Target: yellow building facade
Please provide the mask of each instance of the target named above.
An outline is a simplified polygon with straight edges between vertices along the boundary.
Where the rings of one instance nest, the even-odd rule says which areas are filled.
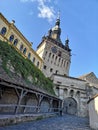
[[[0,13],[0,40],[5,41],[12,45],[24,58],[26,58],[30,59],[35,66],[36,66],[40,69],[41,69],[43,62],[43,61],[33,49],[32,47],[32,43],[29,42],[18,29],[15,25],[15,21],[13,19],[11,23]]]

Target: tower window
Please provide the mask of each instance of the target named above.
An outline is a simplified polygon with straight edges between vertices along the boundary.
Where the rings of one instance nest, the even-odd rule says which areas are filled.
[[[59,63],[61,59],[62,58],[59,58]]]
[[[68,60],[66,63],[66,70],[68,67]]]
[[[50,68],[50,72],[54,71],[52,70],[54,69]]]
[[[14,35],[12,35],[9,37],[9,41],[12,42],[14,39]]]
[[[4,35],[5,35],[7,31],[6,27],[3,27],[1,30],[1,34]]]
[[[45,57],[47,54],[47,50],[45,53]]]
[[[43,67],[46,71],[47,66],[45,65]]]
[[[61,56],[61,51],[59,51],[58,56],[62,57]]]
[[[52,56],[52,59],[54,59],[54,53]]]
[[[55,73],[58,74],[58,70],[57,69]]]
[[[64,62],[64,68],[65,66],[65,60]]]
[[[51,55],[51,53],[49,53],[49,58]]]
[[[15,45],[13,46],[16,46],[18,42],[18,39],[15,39],[13,44]]]
[[[61,67],[63,64],[63,60],[62,58]]]
[[[57,59],[57,55],[55,58],[55,62]]]

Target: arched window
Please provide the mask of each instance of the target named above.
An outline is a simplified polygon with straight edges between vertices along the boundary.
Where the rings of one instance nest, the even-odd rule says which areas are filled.
[[[1,30],[1,34],[4,35],[5,35],[7,31],[6,27],[3,27]]]
[[[53,68],[50,68],[50,72],[53,72]]]
[[[61,67],[63,64],[63,60],[62,58]]]
[[[54,53],[52,56],[52,59],[54,59]]]
[[[51,55],[51,54],[50,52],[49,55],[49,59]]]
[[[26,54],[27,49],[25,48],[24,47],[23,54]]]
[[[64,60],[64,68],[66,63]]]
[[[13,46],[16,46],[18,42],[18,39],[15,39],[13,44],[15,45]]]
[[[29,53],[28,56],[29,60],[31,56],[31,53]]]
[[[66,69],[68,69],[68,65],[69,65],[68,61],[66,61]]]
[[[55,58],[55,62],[57,59],[57,55]]]
[[[70,90],[70,95],[72,98],[74,94],[74,90]]]
[[[55,74],[58,74],[58,70],[57,71],[56,69]]]
[[[59,58],[59,63],[61,59],[62,58]]]
[[[58,95],[59,97],[59,87],[56,87],[55,91],[56,90],[57,97]]]
[[[14,39],[14,35],[12,35],[9,37],[9,41],[12,42]]]
[[[33,59],[33,63],[35,63],[35,56]]]
[[[47,50],[45,53],[45,57],[47,54]]]
[[[39,67],[39,62],[37,62],[37,67]]]
[[[77,91],[76,94],[77,97],[81,96],[80,95],[80,91]]]
[[[68,90],[66,87],[64,90],[64,94],[66,94],[67,96]]]
[[[20,51],[24,50],[23,49],[23,44],[21,44],[20,47]]]
[[[43,69],[45,69],[46,71],[47,66],[45,65],[44,64]]]

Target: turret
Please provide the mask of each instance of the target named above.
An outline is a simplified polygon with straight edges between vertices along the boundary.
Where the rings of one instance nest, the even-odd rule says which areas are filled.
[[[69,41],[68,37],[65,41],[65,50],[70,51],[72,50],[69,48]]]

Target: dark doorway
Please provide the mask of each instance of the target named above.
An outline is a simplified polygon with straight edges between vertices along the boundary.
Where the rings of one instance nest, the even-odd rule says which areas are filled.
[[[77,103],[75,99],[70,97],[69,97],[64,100],[63,109],[63,113],[75,115],[77,112]]]

